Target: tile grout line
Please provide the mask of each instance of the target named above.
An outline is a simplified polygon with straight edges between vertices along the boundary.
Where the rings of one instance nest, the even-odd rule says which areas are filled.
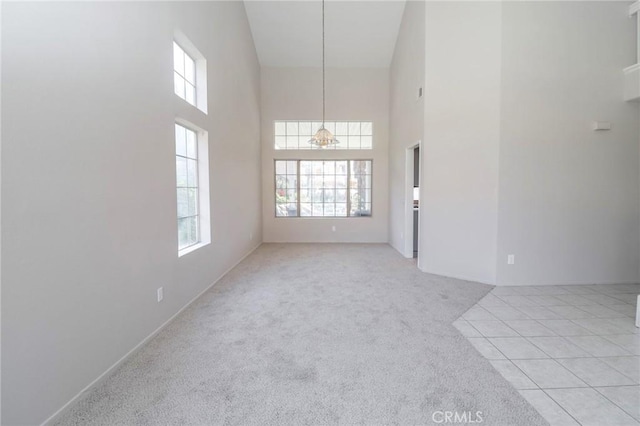
[[[581,422],[570,413],[557,401],[547,392],[546,393],[545,389],[541,389],[548,398],[549,398],[555,403],[571,418],[575,420],[577,424],[582,425],[584,424]]]
[[[598,388],[594,387],[593,389],[599,394],[603,397],[621,410],[635,420],[640,423],[640,419],[635,417],[636,416],[629,412],[614,401],[601,392],[600,392]],[[617,387],[615,386],[599,386],[602,387]],[[616,386],[619,387],[626,387],[624,386]],[[634,386],[638,388],[638,385]],[[630,387],[634,387],[632,386],[627,386]],[[640,391],[640,386],[639,389]]]
[[[620,370],[613,365],[608,364],[606,361],[601,361],[603,362],[608,366],[624,376],[635,382],[635,384],[633,385],[620,385],[623,386],[640,386],[640,380],[630,376],[626,373]],[[600,359],[604,358],[619,358],[628,357],[637,358],[639,363],[640,363],[640,356],[636,355],[631,355],[631,356],[609,357],[597,357],[596,359],[602,360]],[[599,386],[602,387],[609,387],[607,386]]]
[[[483,337],[482,338],[487,341],[488,344],[490,345],[507,360],[510,360],[507,356],[494,345],[488,338],[483,335]],[[479,354],[489,361],[492,361],[481,353]]]
[[[468,321],[467,320],[468,325],[474,330],[478,333],[480,334],[480,336],[484,337],[484,335],[478,330],[473,326],[473,324]]]
[[[519,308],[528,306],[514,306],[498,294],[493,294],[493,290],[486,295],[491,295],[507,305],[505,306],[511,308],[521,313],[528,318],[521,321],[532,321],[554,334],[550,336],[525,336],[520,332],[509,325],[506,321],[518,321],[517,319],[509,320],[496,317],[496,320],[464,320],[477,332],[500,354],[524,376],[548,397],[570,417],[575,420],[578,424],[583,424],[572,415],[557,401],[546,390],[557,389],[592,389],[599,395],[626,414],[638,422],[637,419],[613,401],[608,398],[595,387],[586,382],[558,361],[564,359],[595,359],[605,364],[625,377],[636,382],[636,380],[613,366],[599,359],[600,358],[638,357],[635,354],[615,342],[610,340],[605,336],[630,335],[638,335],[637,333],[623,332],[619,334],[605,333],[596,333],[576,322],[576,320],[586,319],[589,320],[605,320],[605,323],[617,328],[617,324],[606,320],[612,319],[625,320],[631,317],[623,313],[619,313],[625,316],[610,316],[599,317],[586,310],[580,309],[580,306],[601,306],[607,309],[611,309],[609,306],[595,301],[593,304],[585,305],[572,305],[564,300],[557,299],[567,304],[557,306],[567,306],[583,312],[590,316],[586,318],[577,318],[569,319],[549,308],[549,306],[544,306],[537,304],[531,306],[545,309],[560,317],[561,320],[568,321],[573,324],[584,329],[591,334],[584,336],[565,336],[547,327],[536,318],[532,318]],[[543,388],[516,364],[514,360],[508,357],[489,340],[491,338],[520,338],[537,348],[541,353],[545,354],[548,358],[536,358],[516,359],[515,361],[522,360],[552,360],[558,365],[578,380],[586,385],[585,387],[547,388]],[[553,357],[546,351],[529,339],[534,337],[558,337],[577,347],[586,353],[589,356],[576,356],[559,358]],[[588,337],[593,336],[605,339],[614,346],[627,353],[627,355],[613,356],[597,356],[570,341],[567,337]],[[514,332],[517,336],[495,336],[491,337],[487,336],[474,326],[473,321],[495,321],[500,323]],[[599,386],[603,388],[638,387],[637,383],[633,385],[617,385]],[[479,307],[491,315],[496,315],[492,311],[477,303],[474,307]],[[515,294],[511,295],[507,294],[502,296],[518,296],[535,303],[535,300],[531,301],[526,295]],[[508,383],[515,389],[519,391],[537,389],[517,389],[512,382],[503,376]],[[623,300],[613,297],[612,299],[621,300],[622,303],[615,305],[628,305],[635,308],[635,306],[628,304]],[[574,294],[570,293],[565,296],[585,296],[582,294]],[[593,290],[606,297],[612,297],[605,293]],[[492,360],[485,357],[488,361],[501,361],[499,360]],[[555,296],[549,294],[543,296]],[[502,372],[495,370],[502,375]],[[497,308],[504,307],[499,305]]]
[[[593,387],[594,389],[599,388],[611,388],[630,387],[640,387],[640,384],[634,384],[632,385],[610,385],[594,386],[590,386]]]

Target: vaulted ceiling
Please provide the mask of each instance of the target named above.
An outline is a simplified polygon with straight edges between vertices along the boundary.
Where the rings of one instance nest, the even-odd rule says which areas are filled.
[[[338,1],[330,0],[325,5],[326,67],[389,67],[392,57],[405,5],[405,0],[373,1]],[[322,31],[322,2],[315,0],[281,1],[245,1],[245,7],[261,65],[268,67],[321,67]]]

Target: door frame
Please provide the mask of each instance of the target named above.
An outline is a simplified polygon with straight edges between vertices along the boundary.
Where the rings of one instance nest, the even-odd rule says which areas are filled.
[[[404,240],[403,255],[407,258],[413,258],[414,251],[413,248],[413,216],[414,211],[413,206],[414,170],[414,148],[421,148],[421,139],[406,148],[405,153],[405,178],[404,217]],[[420,154],[418,163],[420,182],[422,179],[422,149],[420,149]],[[420,219],[418,219],[418,247],[420,247]],[[419,198],[422,199],[421,193],[423,189],[420,184],[419,191]],[[419,264],[420,252],[418,249],[417,259]],[[420,218],[420,213],[417,217]]]

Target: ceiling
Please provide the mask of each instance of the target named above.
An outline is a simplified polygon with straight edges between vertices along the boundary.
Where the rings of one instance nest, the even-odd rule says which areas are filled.
[[[375,1],[346,1],[328,0],[325,4],[326,67],[389,67],[392,57],[405,5],[405,0]],[[269,67],[320,67],[322,63],[322,2],[315,0],[277,1],[245,1],[245,7],[261,66]]]

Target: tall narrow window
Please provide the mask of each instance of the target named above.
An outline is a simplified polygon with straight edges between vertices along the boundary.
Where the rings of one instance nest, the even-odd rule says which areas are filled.
[[[174,90],[177,95],[188,102],[188,103],[196,107],[196,61],[190,56],[175,42],[173,43],[174,59]]]
[[[276,161],[276,204],[277,216],[298,216],[298,178],[297,173],[298,161]]]
[[[349,204],[350,208],[349,212],[349,216],[370,216],[372,202],[371,198],[372,188],[372,161],[357,161],[350,161],[349,184]]]
[[[199,191],[198,142],[196,132],[176,123],[175,128],[176,150],[177,222],[179,250],[185,249],[201,242],[199,206],[200,202]]]

